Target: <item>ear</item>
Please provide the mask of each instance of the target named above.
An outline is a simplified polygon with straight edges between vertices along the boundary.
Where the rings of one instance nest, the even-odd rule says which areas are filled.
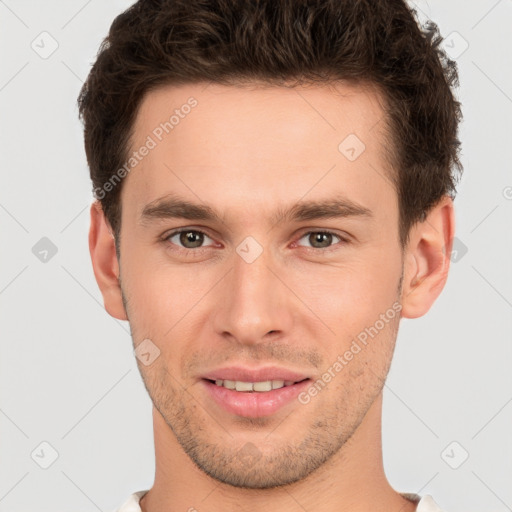
[[[436,206],[431,209],[425,220],[416,224],[411,228],[409,240],[404,256],[404,277],[402,295],[402,317],[409,318],[417,318],[427,313],[444,287],[448,276],[455,228],[455,216],[452,198],[444,196]]]
[[[116,253],[114,236],[110,225],[106,219],[99,201],[95,201],[91,206],[90,213],[91,219],[89,235],[89,248],[95,277],[102,294],[106,311],[112,316],[120,320],[128,320],[123,304],[121,290],[119,282],[119,267]]]

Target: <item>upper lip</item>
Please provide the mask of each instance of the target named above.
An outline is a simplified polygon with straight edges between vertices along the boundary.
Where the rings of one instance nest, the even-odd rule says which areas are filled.
[[[241,366],[232,366],[213,370],[205,374],[202,378],[209,380],[227,380],[245,382],[260,382],[278,380],[298,382],[310,377],[300,372],[274,366],[249,369]]]

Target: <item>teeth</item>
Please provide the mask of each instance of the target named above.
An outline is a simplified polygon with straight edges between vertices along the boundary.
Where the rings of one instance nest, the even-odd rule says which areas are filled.
[[[272,385],[272,381],[267,381],[263,382],[257,382],[252,384],[252,390],[259,392],[264,392],[269,391],[273,389]],[[278,387],[274,388],[277,389],[277,388]]]
[[[224,381],[224,387],[234,390],[236,386],[236,385],[235,381],[231,381],[228,380]],[[221,383],[220,385],[222,385]]]
[[[236,391],[252,391],[253,389],[253,384],[239,381],[236,381],[235,386]]]
[[[250,392],[254,391],[259,392],[266,392],[275,389],[279,389],[285,386],[289,386],[295,383],[294,381],[272,380],[273,381],[251,382],[234,381],[226,380],[216,380],[215,383],[218,386],[222,386],[228,389],[235,390],[241,392]]]

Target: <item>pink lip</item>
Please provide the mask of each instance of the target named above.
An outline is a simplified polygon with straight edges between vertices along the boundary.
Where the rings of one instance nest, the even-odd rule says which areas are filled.
[[[229,367],[213,370],[202,376],[204,379],[213,380],[228,380],[246,382],[260,382],[272,380],[278,380],[298,382],[308,378],[308,375],[303,374],[282,368],[276,367],[268,367],[256,369],[250,369],[237,366],[233,367]]]
[[[203,378],[201,382],[214,401],[226,411],[237,416],[242,416],[250,418],[269,416],[277,412],[280,408],[293,401],[300,393],[304,389],[310,384],[310,379],[277,389],[266,392],[239,392],[225,388]],[[267,380],[295,380],[293,379],[256,379],[255,381]],[[251,380],[233,379],[248,382],[254,382],[255,380]]]

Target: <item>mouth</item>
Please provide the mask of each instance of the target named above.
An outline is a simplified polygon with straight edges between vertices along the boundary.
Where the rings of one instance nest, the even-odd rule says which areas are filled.
[[[239,392],[254,392],[263,393],[282,388],[292,386],[309,379],[305,378],[299,381],[287,380],[270,380],[255,382],[250,382],[216,379],[204,379],[217,386],[232,390]]]
[[[306,377],[299,381],[289,380],[270,380],[253,382],[202,378],[201,382],[208,397],[213,399],[209,401],[214,407],[232,415],[250,418],[268,417],[275,414],[287,405],[297,407],[302,405],[296,397],[310,385],[311,379]]]

